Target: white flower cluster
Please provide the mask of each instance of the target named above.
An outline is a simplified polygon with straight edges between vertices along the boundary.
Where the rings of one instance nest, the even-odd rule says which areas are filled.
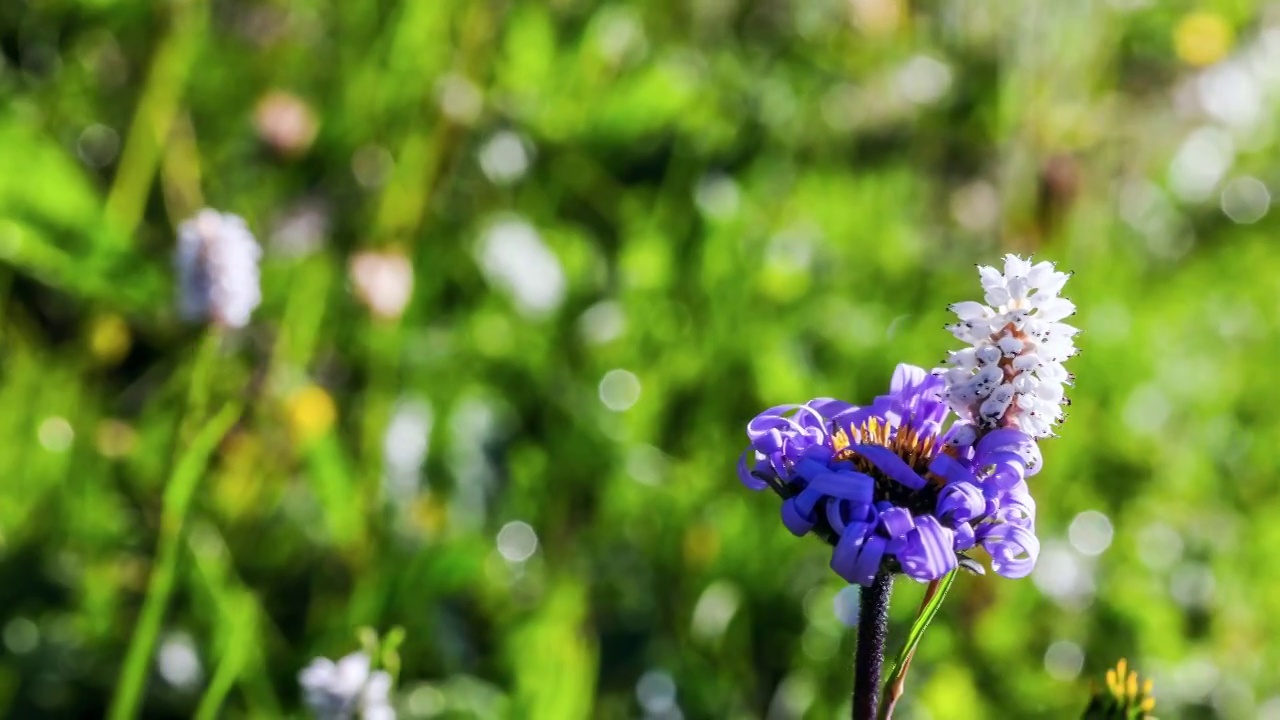
[[[178,279],[179,303],[182,316],[189,321],[212,321],[224,327],[236,329],[244,327],[261,299],[259,273],[260,248],[243,219],[235,215],[205,209],[179,227],[174,259]]]
[[[391,677],[386,671],[371,671],[370,658],[361,651],[347,655],[336,662],[322,657],[315,659],[299,673],[299,682],[303,691],[304,702],[318,720],[351,720],[357,716],[362,720],[395,720],[396,714],[390,703]]]
[[[1063,385],[1072,381],[1061,363],[1077,352],[1072,338],[1080,331],[1060,321],[1074,313],[1074,303],[1058,295],[1070,274],[1056,271],[1050,262],[1033,263],[1011,254],[1006,256],[1003,274],[994,267],[978,266],[986,304],[970,301],[950,306],[960,321],[946,328],[971,347],[950,354],[945,367],[938,370],[946,379],[945,399],[962,420],[982,428],[1013,427],[1035,438],[1051,436],[1053,425],[1062,419]]]

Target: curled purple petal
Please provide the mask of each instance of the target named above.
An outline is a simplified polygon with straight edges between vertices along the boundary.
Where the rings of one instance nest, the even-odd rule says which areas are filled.
[[[973,547],[976,541],[974,529],[972,525],[966,522],[957,524],[954,529],[955,538],[954,543],[957,553]]]
[[[853,581],[868,587],[874,582],[875,577],[879,570],[884,555],[887,539],[871,533],[862,545],[852,569]]]
[[[748,465],[747,456],[755,454],[750,448],[741,454],[738,463],[738,474],[743,485],[752,490],[761,490],[768,487],[768,483],[752,474],[752,469]]]
[[[985,457],[988,453],[1005,450],[1014,451],[1028,443],[1034,445],[1035,441],[1021,431],[1011,428],[1000,428],[989,432],[980,438],[975,446],[975,464],[986,464]]]
[[[880,514],[880,524],[889,538],[893,539],[905,536],[915,525],[914,521],[910,512],[904,508],[893,507]]]
[[[826,503],[825,507],[827,522],[836,534],[843,537],[844,531],[849,522],[848,513],[851,502],[847,500],[842,500],[834,499]]]
[[[833,552],[830,565],[835,572],[850,583],[858,583],[854,573],[855,563],[872,527],[871,523],[850,523],[845,529]]]
[[[875,512],[869,504],[859,503],[849,500],[830,499],[826,504],[826,515],[828,522],[838,535],[843,536],[846,526],[857,523],[870,524],[875,518]]]
[[[992,556],[992,569],[1002,576],[1013,579],[1024,577],[1033,570],[1040,550],[1039,541],[1032,532],[1019,526],[1008,524],[1001,524],[992,528],[983,541],[983,547]]]
[[[846,402],[831,398],[816,398],[805,404],[815,411],[818,415],[827,420],[831,419],[842,413],[846,412],[856,407]]]
[[[797,537],[801,537],[808,533],[813,527],[814,523],[799,513],[796,507],[794,498],[783,501],[781,508],[781,516],[784,524],[789,531]]]
[[[916,518],[916,526],[908,536],[908,545],[899,555],[899,561],[905,574],[914,579],[924,581],[938,579],[958,566],[955,552],[953,531],[943,526],[933,516],[925,515]]]
[[[985,507],[985,499],[982,492],[977,486],[967,483],[953,483],[943,488],[940,493],[935,512],[938,518],[953,524],[958,523],[967,523],[983,514]]]
[[[1026,465],[1023,457],[1017,453],[1004,451],[999,451],[987,454],[981,466],[993,468],[992,474],[986,479],[998,487],[1005,488],[1011,487],[1025,478]]]
[[[815,510],[818,504],[825,499],[825,494],[819,489],[809,486],[800,492],[792,501],[796,513],[811,524],[816,523]]]

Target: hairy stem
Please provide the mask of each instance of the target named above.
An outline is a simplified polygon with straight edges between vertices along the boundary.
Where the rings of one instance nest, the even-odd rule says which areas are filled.
[[[876,575],[873,585],[862,589],[860,604],[852,711],[852,720],[873,720],[877,717],[879,693],[887,633],[889,600],[892,587],[892,573],[883,570]]]

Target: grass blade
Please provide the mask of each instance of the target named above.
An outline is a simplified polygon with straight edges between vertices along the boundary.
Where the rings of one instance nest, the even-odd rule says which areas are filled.
[[[131,639],[109,716],[113,720],[126,720],[137,716],[146,682],[148,663],[161,628],[165,611],[175,582],[182,530],[189,506],[212,453],[240,416],[241,408],[237,402],[227,405],[202,427],[179,458],[164,493],[160,532],[156,557],[142,610]]]
[[[954,570],[947,575],[931,583],[919,613],[911,628],[905,641],[896,658],[885,667],[885,675],[890,678],[885,688],[880,713],[881,720],[890,720],[894,706],[904,690],[906,674],[915,651],[925,631],[944,601],[957,575],[958,571]]]

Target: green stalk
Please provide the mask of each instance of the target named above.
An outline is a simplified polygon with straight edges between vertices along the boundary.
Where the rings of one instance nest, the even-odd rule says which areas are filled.
[[[249,661],[253,649],[252,638],[256,617],[256,606],[251,596],[246,593],[240,593],[235,596],[233,613],[230,619],[232,627],[214,674],[197,708],[194,720],[216,720],[225,699]]]
[[[169,30],[159,42],[146,83],[126,139],[119,166],[106,200],[105,215],[120,233],[113,235],[127,241],[140,223],[161,153],[174,122],[183,90],[208,19],[208,5],[206,0],[186,0],[173,3],[173,16]]]
[[[218,651],[220,664],[200,706],[213,705],[216,712],[231,688],[222,689],[220,677],[232,674],[232,684],[239,682],[246,702],[248,717],[279,717],[283,713],[265,669],[263,648],[271,638],[280,638],[279,629],[271,624],[254,595],[237,575],[230,563],[230,551],[216,527],[204,522],[191,528],[185,535],[187,550],[194,561],[193,587],[208,598],[220,625],[232,628]],[[228,658],[231,653],[244,653],[242,658]]]
[[[941,579],[933,581],[929,586],[920,610],[897,657],[885,666],[885,675],[891,677],[885,688],[879,714],[880,720],[891,720],[894,707],[905,690],[905,678],[915,651],[926,629],[940,608],[956,577],[958,571],[954,570]]]
[[[137,717],[145,688],[148,667],[175,582],[183,527],[198,484],[215,449],[241,415],[241,403],[235,402],[225,406],[186,441],[184,433],[179,433],[179,442],[186,446],[178,457],[163,496],[161,520],[156,556],[142,609],[129,645],[109,714],[110,720],[126,720]],[[199,352],[193,372],[187,422],[200,422],[209,396],[209,376],[216,359],[216,338],[212,332]]]

